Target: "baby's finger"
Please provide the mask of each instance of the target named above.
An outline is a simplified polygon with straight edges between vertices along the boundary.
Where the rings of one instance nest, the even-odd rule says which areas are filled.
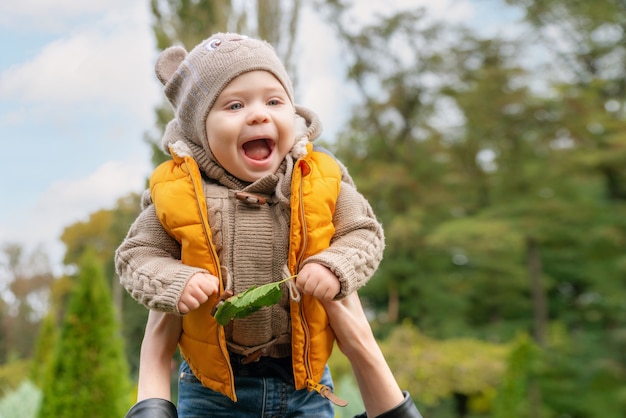
[[[189,312],[190,312],[190,310],[188,306],[181,300],[178,304],[178,309],[181,314],[185,314]]]
[[[202,293],[204,295],[208,297],[218,292],[218,285],[217,280],[213,280],[213,279],[217,279],[212,276],[207,276],[207,279],[199,282],[199,289]],[[206,301],[204,299],[203,303]]]
[[[307,281],[307,276],[301,273],[295,278],[295,282],[297,290],[301,293],[305,293],[305,288]]]
[[[303,292],[306,294],[308,294],[319,298],[319,296],[323,291],[323,290],[319,288],[319,283],[314,280],[310,280],[305,284]]]

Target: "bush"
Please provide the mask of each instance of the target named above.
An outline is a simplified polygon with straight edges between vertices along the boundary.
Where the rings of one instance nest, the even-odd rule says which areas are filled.
[[[12,418],[16,417],[25,418],[36,418],[41,401],[42,396],[41,392],[34,384],[29,381],[23,381],[17,389],[8,393],[4,398],[0,399],[0,418]]]
[[[16,360],[0,366],[0,398],[17,389],[23,381],[28,378],[28,371],[30,367],[30,360]]]

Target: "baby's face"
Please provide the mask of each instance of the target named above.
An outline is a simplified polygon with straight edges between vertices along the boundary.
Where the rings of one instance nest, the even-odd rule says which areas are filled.
[[[206,132],[210,148],[215,158],[225,170],[241,180],[248,182],[252,182],[276,171],[287,154],[291,149],[295,140],[295,110],[282,84],[268,71],[251,71],[234,78],[221,93],[207,116],[206,125]]]

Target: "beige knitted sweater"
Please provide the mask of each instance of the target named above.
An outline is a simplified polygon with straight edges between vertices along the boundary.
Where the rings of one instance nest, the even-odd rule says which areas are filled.
[[[290,187],[292,171],[298,148],[286,157],[278,171],[251,184],[242,182],[228,174],[205,150],[187,143],[204,176],[204,189],[214,244],[227,280],[226,286],[236,294],[244,291],[253,285],[262,285],[283,278],[283,269],[287,262],[290,218]],[[115,256],[116,268],[121,282],[134,298],[149,308],[177,314],[177,305],[186,282],[194,273],[205,270],[180,264],[180,246],[161,226],[147,191],[144,195],[144,209],[133,224]],[[340,298],[365,285],[381,262],[384,246],[383,230],[366,199],[357,191],[344,166],[340,164],[344,174],[333,220],[336,230],[328,249],[308,259],[304,263],[316,262],[328,267],[339,279],[341,285]],[[232,321],[226,328],[227,341],[241,346],[254,347],[290,332],[287,292],[281,302],[273,307],[265,308],[245,318]],[[302,139],[306,142],[319,136],[319,123],[313,113],[303,108],[297,108],[308,124]],[[232,197],[232,189],[266,196],[270,204],[249,205]],[[170,145],[179,139],[175,133],[168,132],[164,141]]]

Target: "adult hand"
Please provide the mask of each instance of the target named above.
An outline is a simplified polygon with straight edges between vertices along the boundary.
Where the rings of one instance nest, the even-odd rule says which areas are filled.
[[[209,297],[217,293],[219,288],[219,280],[217,277],[207,273],[194,273],[188,281],[184,288],[177,306],[180,313],[185,314],[199,307],[209,299]]]
[[[182,320],[181,316],[150,310],[140,351],[140,361],[137,394],[137,402],[155,397],[170,401],[170,378],[172,357],[174,356],[182,330]]]
[[[364,347],[370,348],[378,346],[376,341],[357,292],[354,292],[339,300],[323,301],[323,305],[327,312],[330,325],[334,332],[337,340],[338,346],[342,352],[349,358],[360,355],[366,355]]]
[[[361,304],[358,293],[354,292],[342,299],[330,301],[321,301],[327,312],[330,324],[335,334],[339,348],[350,361],[365,407],[368,416],[377,416],[402,404],[404,396],[389,367],[378,345]],[[417,417],[420,415],[397,415],[400,416]]]

